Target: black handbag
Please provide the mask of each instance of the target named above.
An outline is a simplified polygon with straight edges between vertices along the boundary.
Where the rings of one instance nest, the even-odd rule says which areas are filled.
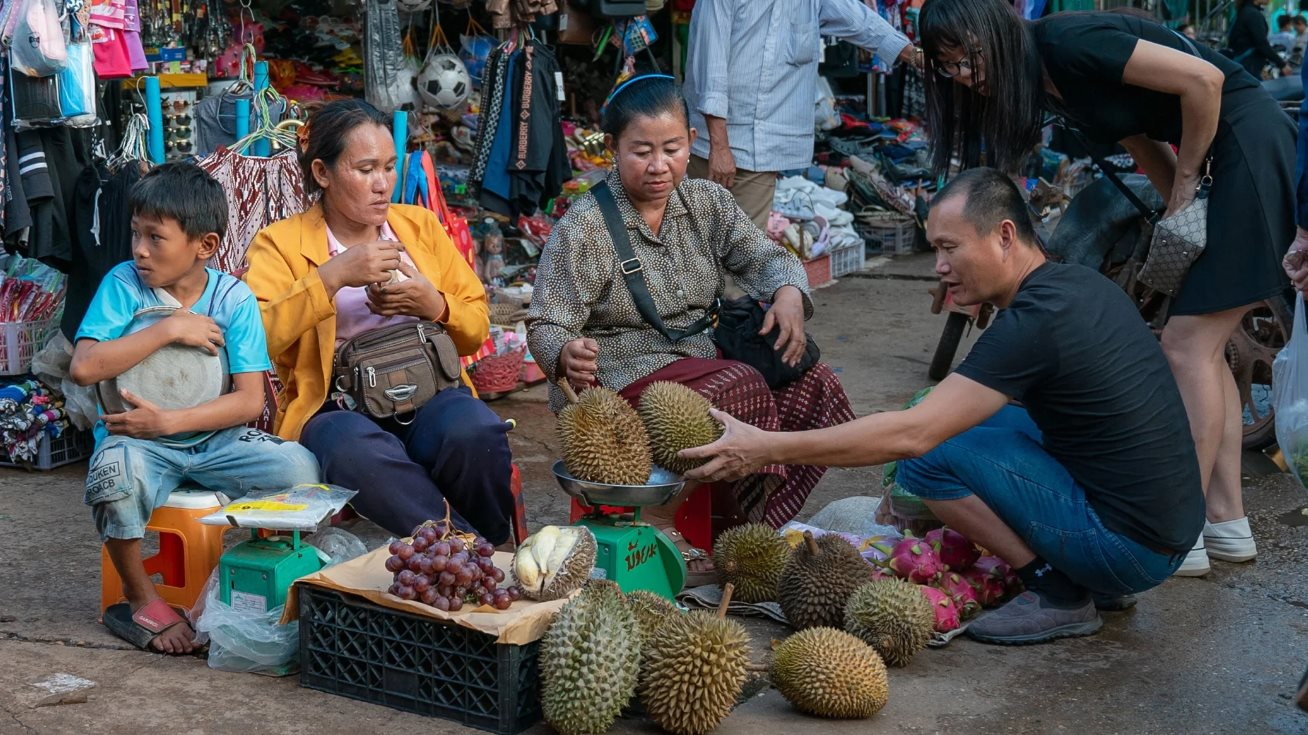
[[[761,303],[747,296],[725,302],[718,298],[705,315],[682,330],[669,330],[663,322],[642,275],[643,266],[632,248],[627,230],[607,181],[592,188],[619,260],[619,266],[637,309],[643,319],[673,343],[713,328],[713,340],[725,358],[750,365],[761,373],[770,389],[777,390],[797,380],[820,360],[820,351],[812,337],[806,334],[806,349],[798,365],[794,367],[784,364],[781,353],[773,348],[780,335],[780,327],[776,326],[766,335],[760,335],[766,311]],[[687,213],[694,211],[687,205]]]

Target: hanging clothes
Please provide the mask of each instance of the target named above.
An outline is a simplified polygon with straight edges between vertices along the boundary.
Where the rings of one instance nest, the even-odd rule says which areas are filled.
[[[55,127],[24,130],[16,132],[18,166],[31,218],[31,226],[25,245],[25,255],[67,272],[73,258],[71,212],[81,204],[76,197],[77,181],[86,169],[93,166],[90,130]]]
[[[11,193],[7,184],[8,179],[7,132],[10,126],[6,123],[5,125],[6,135],[0,135],[0,236],[6,232],[6,216]],[[7,92],[7,85],[0,85],[0,110],[9,110],[6,102]],[[6,73],[7,55],[0,54],[0,78],[5,78]],[[8,116],[5,112],[3,116]]]
[[[144,162],[132,161],[113,171],[102,168],[93,168],[79,177],[75,198],[88,205],[75,208],[73,222],[76,250],[69,272],[61,330],[68,339],[72,341],[103,277],[116,265],[132,258],[131,213],[129,206],[129,192],[149,168]]]
[[[505,101],[504,97],[507,86],[508,58],[510,54],[511,44],[501,44],[492,51],[487,62],[487,70],[484,77],[483,99],[489,99],[489,103],[484,105],[479,117],[473,159],[468,178],[468,192],[479,194],[486,175],[492,148],[496,139],[497,127]]]
[[[200,161],[198,165],[222,184],[228,199],[229,219],[227,232],[209,265],[222,272],[232,273],[245,266],[245,254],[254,236],[267,225],[306,211],[311,202],[305,191],[303,175],[294,150],[287,150],[270,157],[251,157],[223,148]]]

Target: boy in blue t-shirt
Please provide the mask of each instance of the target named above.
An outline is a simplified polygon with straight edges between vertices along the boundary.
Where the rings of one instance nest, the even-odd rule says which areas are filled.
[[[227,229],[227,205],[223,188],[205,172],[191,164],[164,164],[143,177],[130,192],[133,262],[120,263],[105,276],[78,331],[70,375],[79,385],[92,385],[118,376],[161,348],[175,343],[226,356],[233,390],[193,408],[166,410],[124,390],[121,397],[131,410],[103,416],[96,428],[97,446],[86,481],[85,500],[120,578],[127,601],[106,609],[102,619],[113,632],[139,647],[174,654],[194,651],[194,630],[158,595],[142,564],[140,545],[150,514],[182,483],[195,483],[235,498],[257,489],[280,489],[320,481],[316,458],[300,445],[244,426],[262,415],[265,399],[263,373],[270,369],[264,330],[254,295],[241,280],[205,267]],[[175,313],[129,335],[128,330],[138,310],[154,306],[177,306]]]

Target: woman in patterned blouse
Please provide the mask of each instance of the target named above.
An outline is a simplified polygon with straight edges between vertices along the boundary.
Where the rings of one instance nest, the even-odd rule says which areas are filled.
[[[771,302],[764,330],[781,329],[776,348],[788,364],[797,365],[805,349],[804,320],[813,313],[805,272],[796,257],[770,241],[719,184],[684,177],[696,131],[688,126],[685,104],[670,76],[638,76],[619,87],[609,99],[602,120],[607,142],[617,162],[605,180],[615,199],[648,290],[668,331],[675,334],[701,319],[723,293],[728,275],[753,298]],[[818,363],[793,383],[773,392],[755,368],[719,358],[709,330],[673,341],[642,318],[626,284],[604,217],[592,193],[579,198],[554,228],[541,259],[528,325],[530,350],[552,381],[567,379],[577,390],[596,384],[618,391],[635,406],[644,388],[655,381],[680,382],[702,394],[718,408],[752,425],[800,430],[822,428],[855,418],[837,378],[827,366]],[[773,466],[735,484],[728,495],[735,498],[735,520],[765,521],[777,528],[795,516],[826,468]],[[645,514],[645,520],[665,528],[692,561],[690,585],[711,576],[710,564],[671,528],[675,513],[683,497]],[[560,389],[551,388],[551,408],[557,411],[565,404]]]

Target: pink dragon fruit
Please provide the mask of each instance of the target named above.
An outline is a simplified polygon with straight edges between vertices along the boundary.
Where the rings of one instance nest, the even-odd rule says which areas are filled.
[[[972,566],[980,556],[979,551],[968,539],[958,532],[948,528],[941,528],[929,532],[924,539],[930,544],[944,564],[954,571],[961,571]]]
[[[921,590],[928,600],[935,615],[935,624],[934,629],[938,632],[945,633],[957,629],[960,625],[959,611],[950,596],[941,590],[928,586],[923,586]]]
[[[945,573],[934,586],[949,595],[957,608],[962,619],[969,619],[981,611],[981,605],[976,592],[970,583],[956,572]]]
[[[995,606],[1004,598],[1006,590],[1002,580],[997,580],[982,568],[975,566],[962,572],[962,577],[972,588],[975,594],[975,598],[982,607],[987,609]]]
[[[899,577],[920,584],[926,584],[938,578],[945,570],[939,558],[929,545],[920,539],[907,536],[895,546],[892,552],[888,566]]]

